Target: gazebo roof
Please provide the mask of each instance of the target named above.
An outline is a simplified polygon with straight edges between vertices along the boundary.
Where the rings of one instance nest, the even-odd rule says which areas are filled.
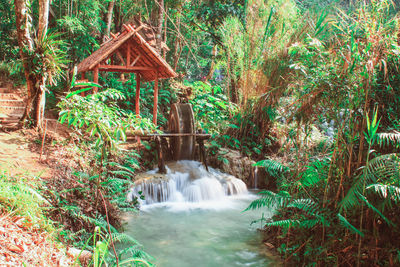
[[[178,76],[170,66],[145,40],[138,32],[142,26],[135,29],[133,25],[124,25],[125,31],[112,36],[113,38],[103,43],[101,47],[80,63],[77,68],[78,72],[94,71],[97,67],[99,71],[138,73],[147,81],[153,81],[158,79],[172,78]],[[119,61],[122,65],[114,65],[114,55],[116,55],[115,61]],[[110,64],[106,61],[111,61],[111,64]]]

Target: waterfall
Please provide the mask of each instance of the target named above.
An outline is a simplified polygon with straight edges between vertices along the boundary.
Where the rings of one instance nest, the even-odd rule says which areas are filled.
[[[257,189],[258,177],[258,167],[256,166],[254,170],[254,189]]]
[[[201,203],[209,201],[220,201],[229,196],[247,194],[247,189],[245,183],[241,180],[233,176],[221,172],[210,167],[208,172],[200,162],[183,160],[166,165],[167,173],[161,177],[157,178],[139,180],[131,190],[128,195],[128,200],[132,200],[134,197],[138,197],[140,193],[145,197],[144,201],[140,200],[142,205],[147,205],[157,203],[169,202],[180,203]],[[153,175],[157,170],[147,172]]]

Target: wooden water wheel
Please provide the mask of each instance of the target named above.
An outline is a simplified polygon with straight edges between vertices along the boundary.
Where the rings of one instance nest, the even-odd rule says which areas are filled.
[[[191,104],[183,103],[174,103],[171,107],[168,124],[169,126],[169,132],[175,134],[192,134],[194,135],[182,136],[175,136],[170,138],[170,143],[173,160],[191,160],[194,158],[195,146],[195,126],[194,115],[193,110]]]

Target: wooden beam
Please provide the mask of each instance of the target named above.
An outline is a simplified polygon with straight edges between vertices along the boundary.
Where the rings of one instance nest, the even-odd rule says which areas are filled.
[[[121,25],[124,26],[122,27],[126,29],[125,30],[129,32],[132,31],[130,27],[125,24]]]
[[[140,58],[142,56],[139,54],[130,65],[131,67],[135,65]]]
[[[126,65],[125,60],[123,58],[121,53],[117,50],[116,53],[118,57],[121,61],[123,65]]]
[[[98,83],[99,79],[99,65],[98,65],[94,68],[93,75],[94,75],[93,78],[94,83]],[[97,93],[98,92],[98,88],[96,87],[93,88],[93,93]]]
[[[137,117],[140,117],[140,87],[141,79],[140,74],[137,73],[136,76],[136,87],[135,104],[135,110]]]
[[[154,61],[154,60],[149,57],[148,56],[146,53],[145,49],[144,51],[140,44],[135,43],[134,46],[134,47],[138,53],[139,54],[140,54],[143,61],[148,65],[155,67],[157,66]],[[139,34],[138,36],[140,36]]]
[[[158,155],[158,173],[162,173],[165,174],[166,172],[165,164],[163,155],[162,150],[162,144],[161,137],[159,136],[155,138],[156,144]]]
[[[154,98],[153,115],[153,124],[157,126],[157,117],[158,99],[158,71],[156,71],[156,77],[154,87]]]
[[[127,66],[113,65],[99,65],[99,71],[119,72],[128,72],[147,71],[154,71],[155,69],[151,67],[135,66],[125,67]]]
[[[136,73],[136,87],[135,104],[135,112],[137,117],[140,118],[140,93],[141,81],[141,77],[139,73]],[[141,139],[140,137],[136,137],[136,139],[139,145],[141,144]]]

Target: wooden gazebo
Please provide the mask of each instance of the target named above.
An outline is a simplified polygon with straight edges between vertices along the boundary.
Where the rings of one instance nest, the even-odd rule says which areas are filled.
[[[153,119],[153,123],[157,124],[158,87],[158,79],[163,79],[176,77],[177,75],[167,62],[157,53],[153,47],[149,45],[143,37],[138,33],[143,26],[140,26],[136,28],[132,25],[127,25],[123,24],[124,29],[123,33],[111,34],[112,38],[102,44],[100,48],[80,63],[77,68],[78,73],[82,73],[82,79],[85,79],[85,73],[89,71],[93,71],[93,82],[98,83],[99,71],[127,73],[136,73],[136,87],[135,110],[136,114],[140,117],[140,84],[142,79],[148,82],[154,81],[154,96]],[[97,92],[97,88],[93,88],[94,92]]]

